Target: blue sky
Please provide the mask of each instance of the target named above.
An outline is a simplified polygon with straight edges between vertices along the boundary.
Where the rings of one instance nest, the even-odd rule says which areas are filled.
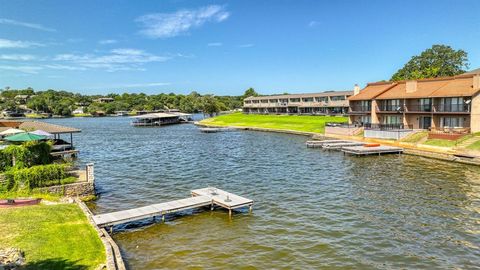
[[[480,1],[304,1],[300,0],[290,1],[181,1],[44,1],[0,0],[0,87],[24,88],[30,86],[38,90],[53,88],[85,93],[134,92],[158,93],[163,92],[188,93],[192,91],[222,95],[240,95],[250,86],[262,94],[311,92],[352,89],[355,82],[363,86],[368,82],[387,79],[414,55],[434,44],[445,44],[468,51],[471,69],[480,67],[480,16]]]

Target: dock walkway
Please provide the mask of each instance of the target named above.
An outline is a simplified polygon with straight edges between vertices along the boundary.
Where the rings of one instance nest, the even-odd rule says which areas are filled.
[[[403,153],[404,148],[381,145],[381,146],[376,147],[354,146],[348,147],[344,147],[341,149],[345,154],[358,155],[356,156],[367,155],[371,155],[392,154],[399,154]]]
[[[173,201],[155,204],[127,210],[95,215],[92,217],[94,222],[100,227],[112,227],[116,225],[148,218],[153,218],[160,215],[164,221],[165,215],[185,210],[209,206],[212,211],[215,205],[229,210],[229,216],[231,217],[233,208],[235,209],[248,206],[252,212],[253,200],[248,199],[216,188],[211,187],[191,191],[192,197]]]

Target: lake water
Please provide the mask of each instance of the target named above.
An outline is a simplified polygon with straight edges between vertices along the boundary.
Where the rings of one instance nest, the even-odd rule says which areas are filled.
[[[80,151],[80,162],[94,162],[97,187],[101,195],[90,207],[96,213],[120,210],[188,197],[192,189],[213,186],[256,200],[253,213],[235,213],[231,221],[226,211],[199,211],[168,217],[165,224],[157,223],[143,227],[133,226],[119,227],[114,235],[131,269],[332,269],[396,269],[480,269],[480,168],[405,155],[399,156],[349,157],[337,152],[328,152],[305,148],[306,137],[280,134],[244,131],[207,134],[200,133],[195,126],[187,124],[153,128],[136,128],[129,126],[129,118],[84,118],[80,119],[55,119],[50,122],[82,128],[82,133],[74,135],[75,144]]]

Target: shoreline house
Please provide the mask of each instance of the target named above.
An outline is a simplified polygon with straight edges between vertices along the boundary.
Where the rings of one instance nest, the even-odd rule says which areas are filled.
[[[449,133],[463,134],[480,132],[480,73],[466,73],[461,75],[450,77],[391,82],[382,82],[370,83],[361,91],[359,87],[355,87],[353,95],[349,97],[349,123],[358,126],[373,127],[390,127],[398,129],[424,129],[436,134]]]
[[[252,97],[248,97],[244,99],[243,112],[249,114],[289,114],[312,115],[342,115],[347,113],[349,107],[348,98],[354,93],[351,91],[328,91],[328,92],[305,94],[296,94],[276,95]]]

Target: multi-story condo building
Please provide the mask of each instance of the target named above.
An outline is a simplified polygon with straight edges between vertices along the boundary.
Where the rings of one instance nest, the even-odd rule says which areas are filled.
[[[353,95],[349,99],[350,104],[349,113],[349,119],[350,123],[359,125],[372,124],[387,125],[439,131],[480,132],[480,74],[465,73],[466,74],[450,77],[407,81],[370,83],[363,89],[356,88]]]
[[[346,114],[348,111],[348,99],[353,93],[353,91],[331,91],[322,93],[302,94],[274,95],[269,96],[249,97],[244,100],[243,113],[262,114],[298,114],[321,115],[329,115]]]

